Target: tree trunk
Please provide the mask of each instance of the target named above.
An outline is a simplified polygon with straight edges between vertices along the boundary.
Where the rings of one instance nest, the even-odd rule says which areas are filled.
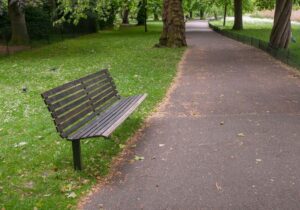
[[[122,17],[122,24],[129,24],[129,12],[130,12],[128,8],[126,7],[123,12]]]
[[[235,18],[234,19],[234,23],[233,30],[242,30],[243,28],[243,13],[242,0],[234,0],[234,14]]]
[[[270,46],[274,48],[288,48],[291,36],[291,23],[290,19],[292,10],[292,0],[276,0],[276,5],[274,21],[273,27],[270,38]]]
[[[223,23],[223,27],[227,26],[226,25],[227,11],[227,4],[228,6],[227,1],[224,6],[224,14]]]
[[[180,0],[164,0],[163,7],[163,14],[162,18],[163,22],[163,29],[159,42],[158,47],[162,46],[169,47],[182,47],[187,46],[185,35],[185,26],[183,10],[182,5],[182,1]]]
[[[8,5],[9,16],[11,24],[11,28],[12,32],[11,42],[12,44],[21,45],[28,44],[29,40],[29,37],[26,24],[25,17],[25,13],[23,9],[21,7],[20,9],[17,1],[14,1],[8,0]]]
[[[203,8],[201,8],[200,11],[200,20],[204,20],[204,14],[205,12]]]
[[[193,11],[189,11],[189,18],[192,19],[193,17]]]

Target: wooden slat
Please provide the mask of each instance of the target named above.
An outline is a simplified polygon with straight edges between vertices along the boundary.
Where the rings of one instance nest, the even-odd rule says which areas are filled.
[[[57,125],[58,129],[61,130],[62,130],[70,126],[72,126],[72,124],[79,120],[84,118],[84,116],[85,116],[91,112],[92,112],[92,108],[87,108],[89,109],[86,109],[83,111],[75,115],[71,118],[61,124]]]
[[[96,108],[95,111],[98,115],[99,114],[105,111],[106,110],[117,101],[121,99],[118,97],[114,97],[112,98],[111,98],[104,103],[106,104],[102,104],[102,106]]]
[[[116,115],[126,108],[126,104],[127,104],[134,100],[134,97],[130,97],[123,100],[111,109],[108,110],[105,114],[106,115],[100,115],[95,122],[88,131],[89,132],[82,133],[81,135],[85,137],[91,136],[95,136],[95,133],[104,126],[107,125],[104,123],[106,123]],[[99,135],[101,135],[100,133]]]
[[[57,94],[59,92],[69,88],[77,84],[81,83],[82,80],[87,80],[87,79],[95,77],[95,76],[108,73],[107,69],[105,69],[100,71],[89,75],[79,79],[69,82],[57,87],[47,91],[43,93],[42,92],[42,97],[45,98],[49,97],[50,95]]]
[[[50,105],[49,106],[54,110],[60,107],[62,107],[67,104],[73,102],[71,101],[75,101],[75,100],[80,98],[84,96],[87,96],[87,94],[82,88],[82,90],[72,95],[66,97],[60,101],[52,104]]]
[[[90,95],[88,96],[92,96],[91,99],[94,105],[95,105],[104,98],[108,97],[109,96],[114,97],[112,96],[116,95],[116,91],[110,88],[107,89],[103,91],[105,92],[100,92],[100,94],[96,95],[97,94]]]
[[[73,109],[71,109],[67,111],[63,110],[59,110],[55,112],[52,112],[51,114],[53,118],[57,118],[58,119],[62,118],[62,120],[63,122],[65,118],[66,119],[70,117],[79,112],[83,109],[88,106],[91,106],[91,101],[87,100],[89,101],[85,101],[87,102],[81,104],[77,107]]]
[[[49,109],[56,115],[54,116],[58,116],[64,113],[69,111],[70,110],[76,107],[85,102],[89,102],[90,103],[88,96],[86,96],[84,97],[79,99],[70,104],[65,106],[60,109],[56,110],[53,110]]]
[[[93,113],[85,118],[81,121],[77,123],[77,124],[66,130],[61,132],[61,136],[64,138],[68,137],[67,136],[75,131],[86,124],[88,122],[93,119],[96,115],[94,112]]]
[[[72,139],[75,138],[73,139],[79,138],[85,134],[85,133],[91,131],[89,130],[93,130],[95,126],[97,126],[99,119],[98,117],[97,119],[90,124],[89,124],[84,128],[81,130],[77,132],[75,133],[77,134],[72,135]],[[111,106],[110,109],[99,116],[100,118],[104,118],[108,116],[111,113],[115,111],[118,107],[126,102],[127,101],[123,100]]]
[[[47,104],[51,106],[51,105],[57,101],[58,101],[72,94],[74,94],[79,91],[84,89],[84,88],[81,84],[77,84],[77,85],[72,87],[72,88],[65,90],[56,95],[53,96],[46,99],[44,100],[48,103]]]
[[[105,75],[101,75],[101,77],[97,77],[90,79],[92,80],[82,81],[84,85],[86,88],[90,86],[92,86],[97,83],[109,83],[111,79],[112,78],[109,78],[107,74],[103,74]]]
[[[146,97],[148,95],[137,95],[139,96],[129,97],[121,101],[113,108],[115,109],[110,109],[106,114],[105,116],[102,115],[97,118],[93,123],[87,126],[79,133],[77,133],[71,137],[71,139],[84,138],[86,138],[96,136],[103,136],[107,137],[133,112]],[[123,104],[120,103],[123,102]]]
[[[115,96],[116,96],[116,93],[115,92],[111,92],[111,93],[104,97],[100,100],[98,101],[94,101],[93,99],[93,107],[96,109],[101,108],[104,103]]]
[[[107,89],[105,88],[111,87],[115,89],[116,87],[111,85],[108,81],[107,83],[95,83],[93,86],[89,87],[86,88],[86,91],[91,94],[93,92],[98,91],[102,89]]]
[[[115,123],[110,126],[102,133],[100,134],[105,137],[106,137],[110,136],[113,131],[124,122],[137,107],[144,101],[147,96],[147,94],[143,94],[145,95],[142,95],[136,103],[132,106],[131,106],[129,110],[128,110],[124,113],[123,113],[122,117],[118,119]]]
[[[115,121],[122,117],[130,108],[134,104],[139,100],[139,97],[137,95],[136,97],[132,97],[133,99],[123,106],[122,109],[120,109],[116,112],[112,114],[109,118],[102,122],[102,128],[98,130],[96,130],[98,131],[91,134],[93,135],[102,135],[102,134],[109,126],[113,125]]]
[[[75,109],[60,117],[55,118],[55,121],[57,125],[59,125],[63,123],[64,122],[68,121],[68,120],[73,118],[81,112],[87,109],[91,111],[93,111],[92,105],[91,107],[89,104],[84,104],[84,106],[81,106]]]

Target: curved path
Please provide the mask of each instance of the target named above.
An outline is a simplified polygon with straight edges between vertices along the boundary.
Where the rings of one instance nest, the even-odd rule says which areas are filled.
[[[144,160],[125,164],[119,168],[120,176],[116,176],[109,185],[103,187],[92,195],[89,201],[84,205],[84,209],[120,209],[124,210],[143,209],[151,210],[168,209],[286,209],[299,209],[300,205],[300,79],[290,70],[260,50],[242,44],[215,33],[208,29],[206,22],[189,22],[187,26],[187,39],[190,47],[186,53],[180,65],[181,73],[166,105],[152,118],[140,137],[134,152],[137,156],[144,156]]]

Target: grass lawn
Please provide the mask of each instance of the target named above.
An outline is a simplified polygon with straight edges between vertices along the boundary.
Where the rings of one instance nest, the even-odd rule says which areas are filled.
[[[233,31],[236,33],[245,35],[251,37],[257,38],[268,42],[269,40],[270,35],[272,27],[272,23],[267,23],[259,22],[255,23],[251,22],[245,22],[244,20],[244,29],[240,31]],[[300,25],[293,25],[292,28],[292,33],[295,38],[297,42],[295,43],[291,43],[289,48],[293,54],[294,53],[298,57],[300,57]],[[225,27],[222,26],[223,21],[211,21],[211,25],[212,24],[219,27],[224,30],[231,30],[233,25],[233,21],[227,21],[227,23]]]
[[[75,207],[79,197],[84,193],[95,183],[97,178],[104,176],[108,173],[112,158],[120,152],[123,144],[141,125],[144,119],[162,99],[176,72],[176,66],[180,59],[184,49],[152,48],[158,40],[162,26],[156,23],[149,23],[149,33],[143,33],[143,27],[130,27],[124,28],[119,31],[106,31],[60,42],[16,54],[11,57],[0,57],[0,108],[0,205],[0,209],[48,209],[71,209]],[[44,91],[94,72],[103,68],[109,68],[120,92],[124,96],[142,93],[149,93],[148,97],[138,110],[119,128],[112,134],[112,140],[97,138],[83,141],[82,150],[84,168],[83,172],[74,172],[72,163],[71,143],[61,139],[57,134],[49,113],[40,95]],[[27,87],[27,92],[23,94],[22,87]]]

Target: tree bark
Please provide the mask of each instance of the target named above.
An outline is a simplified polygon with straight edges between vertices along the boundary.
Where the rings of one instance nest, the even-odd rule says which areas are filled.
[[[292,0],[276,0],[276,4],[274,22],[273,27],[270,38],[270,46],[274,48],[288,48],[291,36],[291,22],[290,17],[291,19],[292,5],[293,4]]]
[[[234,0],[234,14],[235,18],[234,19],[234,23],[233,30],[242,30],[243,28],[243,13],[242,0]]]
[[[163,7],[163,14],[162,18],[163,22],[163,29],[159,42],[160,43],[156,46],[173,47],[182,47],[187,46],[185,35],[185,26],[183,10],[182,5],[182,1],[180,0],[164,0]]]
[[[25,13],[23,9],[21,7],[20,9],[17,1],[12,2],[11,0],[8,0],[8,6],[9,16],[11,24],[11,29],[12,33],[11,42],[12,44],[21,45],[28,44],[29,40],[29,37],[26,24],[25,17]]]
[[[223,23],[223,27],[227,26],[226,25],[227,11],[227,4],[228,6],[227,1],[224,6],[224,14]]]
[[[189,18],[192,19],[193,17],[193,11],[191,11],[193,10],[189,11]]]
[[[130,12],[128,8],[125,8],[122,15],[122,24],[129,24],[129,12]]]

